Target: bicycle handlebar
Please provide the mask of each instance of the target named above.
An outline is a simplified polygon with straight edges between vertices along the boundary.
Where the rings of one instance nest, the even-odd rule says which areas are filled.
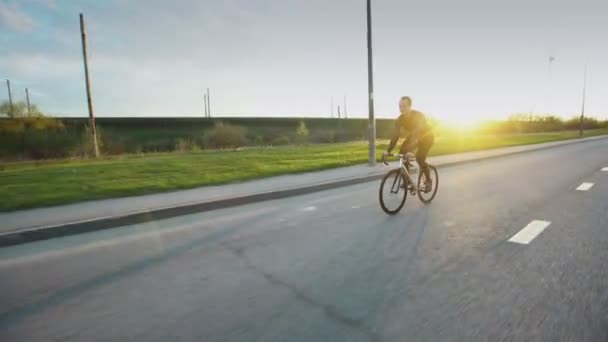
[[[388,154],[383,154],[382,160],[384,164],[384,165],[389,166],[389,164],[386,160],[386,158],[387,156],[392,157],[403,158],[406,156],[402,154],[398,154],[390,153]]]

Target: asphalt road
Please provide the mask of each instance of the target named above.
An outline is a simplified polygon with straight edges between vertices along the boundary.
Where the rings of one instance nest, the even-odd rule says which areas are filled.
[[[440,169],[441,183],[437,199],[427,207],[411,196],[400,214],[390,218],[381,211],[377,197],[379,181],[301,196],[0,249],[0,341],[342,341],[465,341],[478,340],[507,341],[608,341],[608,171],[608,140],[600,140]],[[544,230],[522,229],[535,220],[551,222]],[[594,183],[588,191],[575,190],[582,182]],[[509,241],[517,232],[528,244]]]

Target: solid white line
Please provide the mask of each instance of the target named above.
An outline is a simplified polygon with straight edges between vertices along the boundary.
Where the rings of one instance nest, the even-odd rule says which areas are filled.
[[[576,188],[576,190],[581,191],[587,191],[591,189],[594,185],[594,183],[583,183]]]
[[[548,221],[534,220],[508,240],[510,242],[522,244],[528,244],[540,234],[552,223]]]
[[[601,169],[603,170],[601,171],[608,172],[608,167],[605,167]]]

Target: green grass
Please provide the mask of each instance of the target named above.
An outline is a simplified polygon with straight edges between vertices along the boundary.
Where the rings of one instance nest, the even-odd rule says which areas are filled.
[[[93,160],[60,160],[41,162],[23,162],[0,165],[0,211],[6,211],[70,203],[87,200],[146,194],[210,185],[214,185],[284,174],[326,169],[363,163],[367,158],[367,145],[364,141],[351,143],[267,148],[252,148],[234,152],[210,151],[191,153],[170,153],[129,155]],[[579,133],[569,132],[497,136],[455,135],[438,137],[430,155],[438,155],[518,145],[538,143],[576,138]],[[586,131],[586,136],[608,134],[608,130]],[[386,146],[387,141],[382,141],[378,149],[379,155]]]

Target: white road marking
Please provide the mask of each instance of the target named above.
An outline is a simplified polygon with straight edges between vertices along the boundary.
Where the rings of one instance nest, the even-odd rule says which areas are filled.
[[[308,207],[302,208],[301,211],[314,211],[318,208],[314,206],[310,206]]]
[[[511,237],[508,241],[510,242],[522,244],[528,244],[546,229],[552,222],[539,220],[534,220],[525,227],[517,233]]]
[[[601,171],[608,172],[608,167],[605,167],[601,169],[603,170]]]
[[[354,209],[358,209],[361,207],[359,206],[353,206],[350,208]]]
[[[578,187],[577,186],[576,190],[581,191],[587,191],[591,189],[594,185],[594,183],[585,183],[587,182],[583,183]]]

